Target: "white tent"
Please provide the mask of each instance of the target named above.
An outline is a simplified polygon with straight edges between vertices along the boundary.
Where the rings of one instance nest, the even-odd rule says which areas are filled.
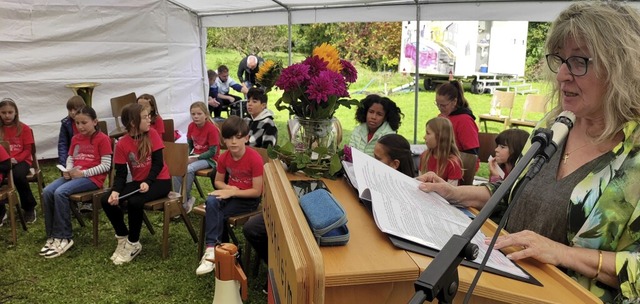
[[[18,103],[21,120],[34,128],[39,157],[50,158],[57,156],[56,146],[61,117],[66,116],[65,102],[73,94],[64,84],[79,82],[100,82],[93,95],[93,105],[99,117],[107,121],[110,130],[114,128],[109,102],[110,98],[132,92],[153,94],[158,102],[161,115],[166,118],[173,118],[178,129],[184,130],[189,120],[188,107],[192,102],[205,99],[207,91],[204,58],[206,42],[205,27],[246,26],[351,21],[392,21],[415,20],[418,15],[423,20],[524,20],[551,21],[570,1],[493,1],[441,0],[419,1],[395,0],[328,0],[316,1],[294,0],[253,0],[231,1],[223,0],[0,0],[0,98],[11,97]]]

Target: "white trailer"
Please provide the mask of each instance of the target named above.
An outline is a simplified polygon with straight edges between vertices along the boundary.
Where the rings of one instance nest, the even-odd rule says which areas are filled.
[[[416,69],[416,57],[419,57],[419,73],[424,81],[424,87],[428,90],[434,90],[437,84],[447,81],[452,77],[470,83],[472,93],[481,93],[501,87],[500,81],[496,75],[507,75],[513,77],[524,77],[528,23],[524,21],[420,21],[419,28],[416,21],[403,21],[402,26],[402,37],[401,56],[399,64],[399,72],[414,74]],[[419,37],[419,47],[417,42]]]

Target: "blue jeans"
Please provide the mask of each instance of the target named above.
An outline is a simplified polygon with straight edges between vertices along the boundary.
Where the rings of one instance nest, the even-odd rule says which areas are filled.
[[[47,237],[58,238],[72,238],[71,214],[69,197],[71,194],[95,190],[99,189],[90,179],[86,177],[68,180],[60,177],[43,189],[43,200],[45,227]]]
[[[206,201],[205,228],[206,233],[205,242],[206,246],[213,246],[220,241],[224,228],[225,221],[228,217],[244,213],[250,212],[255,210],[259,204],[261,198],[232,198],[223,200],[219,200],[214,196],[208,196]]]
[[[191,198],[191,191],[195,177],[195,172],[202,169],[206,169],[211,167],[207,160],[198,160],[193,162],[188,165],[186,177],[186,196],[185,196],[187,200]],[[173,182],[173,187],[174,191],[180,193],[181,190],[180,185],[181,187],[182,178],[178,176],[175,176],[172,178]]]

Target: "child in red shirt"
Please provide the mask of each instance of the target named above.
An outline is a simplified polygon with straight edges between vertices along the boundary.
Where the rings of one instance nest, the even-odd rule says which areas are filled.
[[[74,244],[72,236],[71,214],[69,196],[75,193],[97,190],[102,188],[111,167],[111,160],[112,148],[109,136],[97,130],[98,119],[95,110],[90,107],[82,107],[75,113],[74,122],[79,133],[72,137],[65,168],[67,172],[63,171],[63,176],[52,182],[44,189],[42,199],[44,210],[45,227],[47,239],[39,254],[47,258],[54,258],[63,254]]]
[[[249,137],[249,127],[239,116],[231,115],[223,124],[221,129],[222,137],[228,150],[219,157],[216,173],[215,182],[215,190],[210,193],[206,201],[206,244],[207,248],[196,271],[197,276],[212,272],[215,266],[209,260],[214,259],[214,246],[221,241],[225,218],[235,215],[255,210],[260,202],[262,193],[263,173],[263,160],[259,153],[251,148],[245,147]]]
[[[156,130],[162,139],[165,132],[164,123],[162,117],[161,117],[157,108],[157,104],[154,96],[149,94],[142,94],[137,98],[137,103],[143,105],[148,112],[150,116],[151,124],[151,128]]]
[[[217,128],[213,123],[206,104],[202,101],[193,103],[190,107],[190,111],[192,120],[188,127],[187,136],[187,142],[189,145],[190,154],[186,180],[186,199],[183,207],[187,213],[191,212],[196,199],[190,194],[195,177],[195,172],[202,169],[213,168],[215,172],[220,146],[219,132]],[[181,189],[182,178],[173,176],[173,189]]]
[[[421,154],[419,169],[421,175],[431,171],[435,172],[438,176],[456,186],[463,176],[460,155],[457,147],[455,143],[455,137],[451,123],[448,119],[441,117],[437,117],[428,121],[426,125],[426,133],[424,138],[427,146],[427,150]]]
[[[166,197],[172,187],[168,168],[163,159],[163,141],[156,131],[150,128],[150,116],[147,110],[141,105],[136,103],[125,106],[122,111],[121,120],[127,132],[117,143],[114,154],[114,167],[116,171],[113,188],[109,195],[102,196],[102,207],[114,228],[118,245],[111,259],[117,265],[129,262],[138,255],[142,247],[139,241],[144,212],[143,207],[146,202]],[[140,191],[126,198],[129,222],[129,228],[125,225],[123,212],[120,206],[120,194],[125,195],[134,191]],[[127,172],[127,166],[131,169],[132,181],[126,184]]]
[[[0,115],[2,128],[0,130],[0,139],[8,142],[10,146],[10,153],[13,172],[14,182],[20,198],[21,207],[24,211],[24,215],[26,223],[34,223],[36,220],[36,214],[35,207],[37,203],[31,191],[27,177],[29,175],[32,162],[32,149],[31,145],[35,143],[32,131],[30,127],[20,121],[18,109],[16,103],[10,98],[4,98],[0,103]]]

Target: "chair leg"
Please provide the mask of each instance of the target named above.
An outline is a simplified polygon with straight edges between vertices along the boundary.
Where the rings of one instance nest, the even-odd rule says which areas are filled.
[[[16,202],[13,198],[14,194],[11,192],[8,196],[8,206],[6,206],[6,210],[7,208],[9,213],[9,218],[11,229],[11,242],[14,246],[17,245],[17,234],[16,217],[15,213],[16,211],[15,206],[16,208]]]
[[[483,120],[485,132],[485,133],[489,132],[486,130],[488,130],[487,127],[487,121],[485,120]]]
[[[199,261],[202,256],[203,256],[204,252],[205,233],[206,225],[206,218],[203,216],[201,220],[201,223],[198,246],[198,255],[197,257]]]
[[[143,220],[148,229],[153,236],[155,234],[155,230],[154,229],[145,212],[143,212]]]
[[[98,193],[93,196],[92,205],[92,222],[93,238],[93,244],[96,248],[98,246],[99,238],[99,218],[101,207],[101,199],[102,195],[107,195],[107,191],[102,193]]]
[[[198,180],[198,176],[195,176],[194,181],[195,187],[196,185],[197,190],[202,198],[205,199],[206,199],[206,197]]]
[[[188,216],[181,203],[177,203],[178,207],[180,210],[182,219],[188,230],[194,242],[195,243],[199,243],[198,240],[198,236],[197,236],[189,217]]]
[[[171,204],[175,204],[175,202],[168,202],[164,203],[163,220],[163,224],[162,247],[162,258],[165,259],[168,257],[168,245],[169,247],[168,241],[169,227],[172,216],[171,212],[171,208],[172,208]]]
[[[73,201],[70,201],[70,208],[73,215],[78,221],[81,227],[85,227],[85,223],[80,212],[79,211],[77,207],[77,202]]]

